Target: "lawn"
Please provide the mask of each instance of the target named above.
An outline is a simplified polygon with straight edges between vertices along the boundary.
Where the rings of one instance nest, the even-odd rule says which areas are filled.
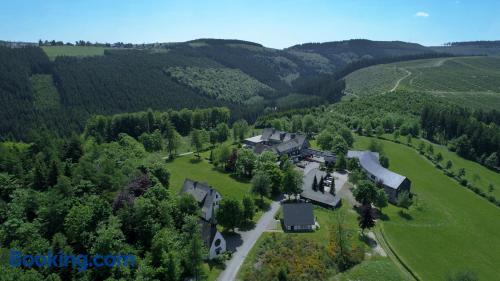
[[[193,154],[189,155],[178,157],[171,161],[167,162],[167,167],[171,174],[170,181],[170,187],[175,193],[179,192],[185,179],[188,178],[207,183],[219,191],[224,198],[232,198],[241,201],[244,196],[251,193],[250,192],[251,187],[249,182],[240,181],[228,173],[221,172],[216,169],[203,158],[197,159]]]
[[[338,281],[350,281],[354,280],[371,281],[396,281],[407,280],[389,258],[380,257],[376,257],[365,261],[349,270],[334,277],[333,280]]]
[[[79,57],[92,56],[96,56],[103,55],[105,49],[104,47],[86,46],[42,46],[42,48],[50,59],[54,59],[58,56],[75,56]]]
[[[393,206],[384,209],[384,213],[388,215],[388,219],[380,225],[382,231],[396,253],[421,280],[443,280],[451,272],[464,269],[474,271],[481,280],[496,280],[500,274],[498,263],[500,256],[500,209],[457,183],[443,174],[428,161],[411,148],[387,141],[380,141],[384,146],[384,150],[390,161],[390,169],[408,177],[412,182],[412,192],[416,193],[416,202],[405,216],[401,216],[397,207]],[[364,137],[356,137],[355,149],[365,149],[369,146],[370,138]]]

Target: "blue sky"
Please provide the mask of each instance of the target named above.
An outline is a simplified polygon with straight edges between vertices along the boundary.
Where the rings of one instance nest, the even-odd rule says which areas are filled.
[[[203,1],[185,0],[181,1],[151,0],[1,0],[0,5],[0,40],[25,41],[36,41],[41,38],[68,41],[83,40],[105,42],[174,42],[202,38],[233,38],[257,42],[269,47],[282,48],[299,43],[332,41],[359,38],[378,40],[399,40],[420,43],[426,45],[436,45],[452,41],[489,40],[500,40],[500,1],[446,0],[329,0],[322,1],[292,0],[242,1],[210,0]]]

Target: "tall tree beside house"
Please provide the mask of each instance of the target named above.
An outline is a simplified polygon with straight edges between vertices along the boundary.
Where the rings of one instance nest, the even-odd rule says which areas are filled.
[[[284,193],[290,196],[292,195],[296,195],[300,193],[301,193],[302,189],[303,178],[302,173],[293,168],[293,166],[289,166],[285,168],[283,179],[283,189]]]
[[[324,177],[322,175],[319,182],[318,190],[319,189],[323,194],[325,191],[324,185],[325,185],[324,181]]]
[[[365,180],[362,180],[358,185],[355,189],[354,188],[353,194],[356,200],[357,201],[363,205],[366,205],[371,204],[376,201],[377,195],[377,189],[373,183],[369,181]]]
[[[347,161],[344,154],[339,154],[339,156],[335,164],[337,170],[345,170],[347,167]]]
[[[330,184],[330,189],[329,193],[334,196],[335,196],[335,180],[332,176],[331,186]]]
[[[252,192],[260,196],[261,202],[262,204],[263,200],[263,197],[269,195],[270,191],[271,183],[272,185],[271,180],[265,172],[259,171],[254,176],[251,181],[252,187]]]
[[[237,174],[241,177],[248,177],[248,178],[252,177],[253,172],[255,168],[257,157],[253,151],[247,148],[243,148],[238,150],[236,164],[236,170]]]
[[[221,203],[217,211],[217,220],[220,225],[229,230],[234,231],[235,228],[239,226],[242,220],[242,208],[239,202],[233,199],[228,198],[221,201]]]
[[[246,121],[242,119],[237,121],[233,124],[233,137],[234,141],[240,141],[240,142],[244,140],[249,128],[247,121]]]
[[[166,146],[170,158],[173,158],[177,150],[181,145],[182,141],[182,138],[179,133],[178,133],[170,122],[168,122],[168,126],[165,132]]]
[[[413,201],[409,192],[407,191],[403,191],[398,194],[396,201],[397,205],[402,208],[407,210],[413,203]]]
[[[382,209],[388,206],[388,197],[384,190],[382,189],[378,189],[377,192],[375,199],[375,200],[373,203],[375,206],[376,207],[380,209],[381,212],[382,210]]]
[[[318,191],[318,184],[316,175],[315,174],[312,185],[312,190],[317,191]]]

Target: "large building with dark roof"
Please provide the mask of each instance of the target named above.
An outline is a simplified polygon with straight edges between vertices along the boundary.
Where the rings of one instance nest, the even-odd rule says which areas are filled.
[[[296,157],[300,156],[303,150],[309,147],[309,143],[306,136],[301,134],[292,133],[276,130],[272,128],[264,128],[261,135],[260,135],[249,138],[244,141],[244,144],[248,146],[253,148],[254,152],[259,154],[265,151],[271,151],[279,155],[287,155],[290,157]]]
[[[367,175],[370,180],[382,186],[388,196],[390,202],[395,203],[400,192],[405,191],[410,191],[411,181],[404,176],[391,171],[382,166],[379,161],[379,153],[368,151],[348,151],[347,158],[355,158],[359,160],[360,166]]]
[[[282,205],[283,211],[283,226],[286,231],[314,231],[316,224],[316,222],[313,211],[313,205],[310,203],[286,203]]]
[[[201,209],[199,224],[201,229],[202,240],[209,251],[209,259],[211,259],[226,251],[226,242],[221,233],[217,231],[217,224],[215,214],[217,208],[222,197],[215,189],[207,184],[189,179],[185,179],[183,186],[180,192],[182,194],[189,194],[195,199]]]
[[[303,180],[302,191],[300,197],[318,205],[328,208],[335,208],[339,206],[341,202],[341,198],[328,192],[315,191],[312,187],[315,176],[318,183],[322,177],[326,179],[327,173],[317,168],[313,168],[308,170],[304,170],[304,175]],[[329,188],[334,188],[333,186]],[[334,180],[332,177],[332,181]]]

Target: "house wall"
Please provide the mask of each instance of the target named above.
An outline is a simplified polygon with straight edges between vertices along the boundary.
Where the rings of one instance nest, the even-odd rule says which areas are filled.
[[[289,231],[312,231],[314,228],[314,226],[312,225],[296,225],[292,226],[288,226],[285,228]],[[293,226],[293,230],[292,229]]]
[[[219,231],[218,233],[218,230],[212,242],[212,244],[209,250],[209,259],[211,259],[215,258],[220,254],[226,251],[226,241]],[[220,242],[221,243],[217,246],[216,246],[218,239]]]

